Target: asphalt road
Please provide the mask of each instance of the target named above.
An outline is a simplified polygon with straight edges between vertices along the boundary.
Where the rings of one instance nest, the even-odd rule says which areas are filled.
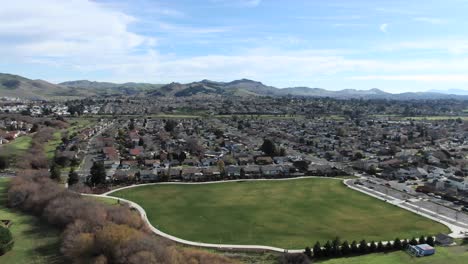
[[[96,151],[95,146],[97,142],[97,138],[104,132],[113,127],[114,123],[111,123],[109,126],[105,127],[99,131],[89,139],[85,151],[86,153],[79,170],[77,171],[81,182],[85,182],[86,178],[89,176],[91,167],[92,167],[94,158],[98,157],[98,155]]]
[[[456,210],[434,202],[428,199],[426,195],[421,195],[408,187],[407,192],[397,190],[386,185],[387,181],[381,182],[373,178],[362,178],[358,180],[362,185],[355,184],[356,181],[350,181],[349,184],[356,188],[364,190],[388,201],[392,203],[398,203],[418,211],[429,215],[433,217],[463,228],[468,229],[468,214],[458,210]]]

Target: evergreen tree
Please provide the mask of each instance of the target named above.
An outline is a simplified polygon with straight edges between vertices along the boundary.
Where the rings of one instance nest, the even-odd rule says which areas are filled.
[[[99,162],[94,162],[92,166],[90,171],[90,175],[89,184],[93,186],[97,186],[96,185],[105,183],[106,177],[106,173],[105,168],[103,163]]]
[[[351,251],[354,255],[355,254],[359,253],[359,249],[358,248],[356,240],[355,242],[354,240],[351,244]]]
[[[0,170],[2,170],[6,169],[9,165],[9,161],[7,157],[5,156],[0,156]]]
[[[70,186],[75,184],[79,182],[79,176],[77,172],[75,172],[74,168],[72,168],[69,173],[68,178],[68,185]]]
[[[409,244],[412,245],[418,245],[418,243],[415,237],[414,237],[410,240]]]
[[[392,241],[388,241],[385,245],[385,251],[392,251],[394,249],[393,246]]]
[[[310,260],[312,257],[312,252],[310,248],[308,247],[306,247],[304,253]]]
[[[409,243],[407,239],[404,239],[402,242],[402,249],[406,249],[407,248]]]
[[[372,252],[376,252],[377,248],[377,246],[375,242],[376,241],[371,241],[369,248],[369,251]]]
[[[426,238],[422,235],[419,239],[418,243],[421,244],[425,244],[426,242]]]
[[[377,245],[377,251],[379,252],[383,252],[385,249],[384,245],[383,245],[382,241],[379,241]]]
[[[348,241],[345,240],[342,244],[341,247],[341,255],[346,256],[350,254],[351,253],[351,249],[349,244]]]
[[[319,258],[323,257],[322,247],[321,246],[320,242],[317,241],[314,246],[313,249],[313,253],[315,258]]]
[[[324,246],[324,256],[327,257],[331,257],[332,255],[332,246],[330,242],[331,241],[327,241],[325,245]]]
[[[368,252],[368,245],[366,241],[365,240],[361,240],[361,242],[359,244],[359,253],[364,254]]]
[[[401,250],[402,248],[401,240],[398,238],[397,237],[394,241],[393,245],[393,249],[397,250]]]
[[[264,139],[264,141],[261,147],[260,146],[260,150],[264,152],[266,156],[267,155],[270,156],[274,156],[277,154],[277,150],[275,145],[273,141],[270,139]]]
[[[335,257],[337,257],[341,255],[341,251],[340,248],[341,243],[339,237],[336,237],[332,242],[332,255]]]
[[[61,171],[59,167],[54,163],[50,168],[50,178],[55,181],[59,182],[61,178]]]
[[[428,236],[426,240],[426,243],[430,245],[430,246],[434,246],[435,244],[435,242],[433,236]]]

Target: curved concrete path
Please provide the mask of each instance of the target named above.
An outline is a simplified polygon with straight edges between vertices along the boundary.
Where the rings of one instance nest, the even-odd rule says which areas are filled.
[[[178,243],[198,247],[228,250],[257,251],[269,251],[282,253],[286,252],[291,253],[300,253],[304,252],[304,249],[286,249],[275,247],[260,245],[241,245],[219,244],[215,244],[191,241],[176,237],[163,232],[152,225],[148,218],[144,209],[138,204],[132,201],[109,195],[115,192],[126,189],[143,186],[156,185],[166,185],[185,184],[189,185],[206,184],[211,184],[231,182],[258,181],[277,181],[294,180],[310,178],[318,178],[340,180],[348,187],[352,189],[382,200],[385,200],[378,196],[347,184],[347,181],[356,180],[354,179],[347,179],[330,177],[310,176],[306,176],[304,177],[278,179],[252,179],[230,180],[223,181],[201,182],[192,183],[182,182],[174,182],[154,183],[140,184],[123,187],[99,195],[93,194],[83,194],[81,195],[89,196],[102,197],[114,199],[122,201],[126,203],[132,208],[136,209],[153,233]],[[448,226],[453,232],[459,231],[454,225],[432,217],[431,216],[398,204],[396,205],[400,207],[436,221]]]

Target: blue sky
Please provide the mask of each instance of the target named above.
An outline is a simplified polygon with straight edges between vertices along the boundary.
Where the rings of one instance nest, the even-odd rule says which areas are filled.
[[[120,82],[133,81],[158,83],[195,81],[205,79],[228,81],[241,78],[253,79],[278,87],[304,86],[325,88],[330,90],[379,88],[391,92],[457,89],[468,89],[468,0],[429,1],[371,0],[290,1],[276,0],[174,0],[170,1],[148,0],[100,0],[96,1],[76,0],[40,0],[18,0],[3,3],[0,12],[0,71],[57,82],[79,79]]]

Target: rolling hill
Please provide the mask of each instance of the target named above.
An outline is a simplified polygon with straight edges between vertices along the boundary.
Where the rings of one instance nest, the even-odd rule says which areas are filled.
[[[292,96],[315,97],[327,97],[341,99],[380,99],[403,100],[459,99],[468,100],[468,95],[453,94],[434,92],[410,92],[397,94],[389,93],[375,88],[368,90],[345,89],[338,91],[332,91],[320,88],[299,87],[283,88],[278,88],[266,85],[260,82],[246,79],[235,80],[230,82],[219,82],[206,80],[184,84],[175,82],[168,84],[137,83],[133,82],[123,83],[100,82],[84,80],[71,81],[55,84],[40,80],[33,80],[17,75],[0,73],[0,96],[15,97],[40,100],[45,99],[67,99],[81,97],[121,95],[126,96],[182,97],[211,95],[218,96]]]
[[[47,99],[65,96],[65,97],[76,96],[87,96],[87,94],[79,90],[58,85],[54,84],[41,80],[33,80],[22,77],[17,75],[7,74],[0,73],[0,96],[9,97],[15,97],[39,100]]]

